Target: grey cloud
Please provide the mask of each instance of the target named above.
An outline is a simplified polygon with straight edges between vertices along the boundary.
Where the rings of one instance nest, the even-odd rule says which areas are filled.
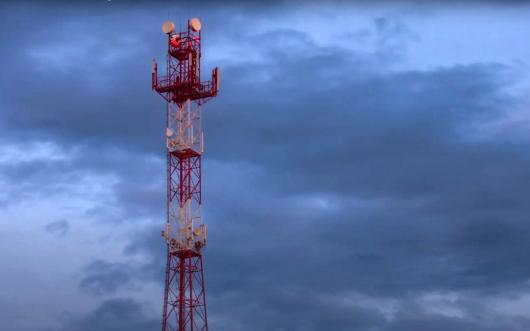
[[[416,312],[406,312],[398,316],[398,317],[382,330],[387,331],[418,331],[425,330],[426,325],[429,325],[429,330],[435,331],[450,330],[483,331],[502,331],[506,330],[515,331],[520,331],[527,330],[530,325],[530,321],[523,318],[498,318],[496,319],[491,316],[486,315],[477,320],[459,317],[458,316],[450,317],[441,315],[429,314],[424,314]]]
[[[118,298],[105,301],[98,307],[86,316],[82,318],[73,318],[65,322],[65,326],[59,330],[70,331],[92,331],[96,330],[101,331],[141,331],[158,328],[160,324],[158,320],[154,320],[144,314],[142,304],[127,298]]]
[[[129,285],[132,277],[134,268],[124,263],[112,263],[101,260],[97,260],[88,265],[79,284],[79,288],[96,295],[111,294],[115,292],[118,288]]]
[[[70,224],[68,221],[64,220],[60,220],[49,223],[45,226],[45,230],[50,233],[58,235],[60,237],[64,237],[68,232],[70,228]]]
[[[45,159],[27,160],[14,160],[8,163],[0,164],[0,178],[3,193],[0,197],[0,205],[5,206],[17,205],[22,203],[27,199],[57,196],[71,189],[74,184],[87,173],[74,168],[69,160]],[[48,224],[45,228],[46,231],[55,233],[60,235],[68,231],[68,224],[64,225],[62,220],[54,223]],[[18,146],[5,143],[4,146],[12,146],[23,149],[28,146]],[[26,153],[31,153],[28,148]]]

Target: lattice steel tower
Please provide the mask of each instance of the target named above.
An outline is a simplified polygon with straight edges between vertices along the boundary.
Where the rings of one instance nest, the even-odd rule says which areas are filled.
[[[163,309],[162,331],[208,331],[202,251],[206,243],[206,228],[201,219],[202,196],[201,191],[201,156],[203,152],[203,133],[201,125],[201,106],[210,99],[216,96],[219,89],[219,71],[216,67],[212,73],[212,81],[200,82],[201,34],[201,22],[195,18],[188,21],[187,31],[176,33],[174,24],[168,21],[163,24],[162,30],[168,37],[167,71],[165,76],[158,76],[157,65],[153,59],[152,74],[152,89],[159,93],[167,102],[167,119],[166,126],[167,148],[167,222],[162,234],[167,244],[167,263]]]

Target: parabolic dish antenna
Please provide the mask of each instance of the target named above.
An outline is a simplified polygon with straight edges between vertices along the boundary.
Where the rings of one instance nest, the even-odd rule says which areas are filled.
[[[173,22],[171,21],[167,21],[163,23],[162,28],[163,33],[168,34],[174,32],[175,28],[175,26]]]
[[[201,23],[199,19],[197,18],[192,18],[189,22],[189,26],[193,31],[198,32],[200,31],[201,27]]]

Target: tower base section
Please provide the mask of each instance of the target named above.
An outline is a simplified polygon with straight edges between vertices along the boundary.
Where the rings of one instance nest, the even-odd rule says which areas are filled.
[[[203,268],[203,261],[202,254],[192,250],[183,250],[171,253],[168,248],[164,303],[162,327],[162,331],[208,331]]]

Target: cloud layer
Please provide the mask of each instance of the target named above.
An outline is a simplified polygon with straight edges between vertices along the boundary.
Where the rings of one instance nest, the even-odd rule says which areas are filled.
[[[525,261],[530,245],[528,181],[530,177],[529,140],[522,135],[528,123],[524,111],[527,101],[515,85],[528,77],[524,61],[452,61],[450,55],[442,65],[416,67],[407,61],[424,47],[431,32],[414,26],[419,14],[379,3],[373,14],[348,25],[337,16],[343,35],[325,24],[328,5],[315,4],[297,7],[276,3],[257,8],[233,5],[191,8],[205,23],[205,66],[220,65],[223,71],[222,94],[205,107],[206,153],[204,157],[205,218],[210,236],[205,258],[210,325],[215,330],[372,330],[376,331],[457,330],[527,330],[530,326],[528,313],[530,268]],[[163,102],[149,90],[150,60],[154,56],[163,61],[164,41],[157,28],[164,8],[158,5],[151,11],[142,3],[127,7],[115,0],[111,7],[101,3],[47,8],[36,3],[4,5],[2,27],[11,32],[0,37],[6,56],[1,65],[0,168],[0,223],[4,248],[14,250],[0,275],[0,287],[11,304],[0,303],[0,328],[12,330],[145,330],[159,327],[165,249],[159,235],[164,219]],[[20,262],[26,237],[30,236],[43,268],[26,268]],[[10,290],[26,279],[47,285],[33,289],[42,299]],[[41,325],[25,314],[20,303],[31,299],[44,317]],[[42,28],[27,39],[24,29],[36,17],[42,17]],[[445,24],[443,11],[462,11],[431,5],[431,18]],[[305,17],[316,17],[314,7],[322,9],[322,18],[307,28]],[[356,19],[357,6],[334,4]],[[506,24],[513,18],[508,10],[499,19]],[[491,7],[473,4],[487,12]]]

